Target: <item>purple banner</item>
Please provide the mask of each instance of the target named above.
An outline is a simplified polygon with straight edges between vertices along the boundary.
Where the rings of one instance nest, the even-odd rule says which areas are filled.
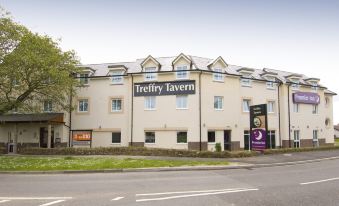
[[[265,129],[255,128],[251,130],[251,142],[252,150],[258,150],[260,151],[265,149],[266,147],[266,131]]]
[[[313,104],[319,104],[320,102],[320,96],[318,94],[309,92],[297,92],[293,94],[293,102],[296,103]]]

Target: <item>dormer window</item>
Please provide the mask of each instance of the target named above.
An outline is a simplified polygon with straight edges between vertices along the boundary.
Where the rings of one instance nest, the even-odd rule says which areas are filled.
[[[276,87],[275,78],[273,77],[268,77],[266,78],[267,82],[266,83],[267,89],[275,89]]]
[[[318,88],[318,86],[317,82],[311,82],[311,86],[312,84],[311,90],[316,92]]]
[[[148,67],[144,69],[145,71],[145,76],[144,74],[145,78],[145,81],[153,81],[157,79],[157,75],[156,70],[157,70],[156,67]]]
[[[224,81],[224,77],[222,73],[222,69],[220,68],[214,68],[213,79],[215,81],[223,82]]]
[[[251,78],[251,74],[249,73],[243,73],[241,79],[241,86],[246,87],[251,87],[251,80],[252,82]]]
[[[300,85],[299,84],[299,80],[297,79],[291,79],[292,84],[291,85],[292,90],[299,90]]]
[[[81,85],[88,85],[89,83],[89,77],[88,79],[89,75],[88,73],[82,73],[79,75],[80,79],[79,77],[80,81],[79,79]]]
[[[111,78],[112,84],[123,84],[123,75],[124,71],[122,70],[115,70],[111,71]]]
[[[187,65],[183,65],[181,66],[177,66],[176,69],[176,79],[188,79],[189,77],[188,67]]]

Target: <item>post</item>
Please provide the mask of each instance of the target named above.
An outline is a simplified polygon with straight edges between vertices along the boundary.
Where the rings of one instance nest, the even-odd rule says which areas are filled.
[[[48,139],[47,144],[47,148],[51,148],[51,134],[52,136],[51,131],[51,124],[48,124],[48,138],[47,136]]]

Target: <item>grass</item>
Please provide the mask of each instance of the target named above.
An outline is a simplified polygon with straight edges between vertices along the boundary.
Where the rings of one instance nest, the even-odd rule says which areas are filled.
[[[12,156],[0,156],[0,171],[46,171],[69,170],[89,170],[112,169],[140,168],[163,167],[197,166],[200,165],[226,165],[229,163],[226,161],[200,161],[178,160],[160,160],[138,159],[134,159],[130,158],[120,159],[112,157],[75,157],[71,156],[67,157],[46,157]]]
[[[335,141],[335,145],[338,146],[339,146],[339,138],[336,138]]]

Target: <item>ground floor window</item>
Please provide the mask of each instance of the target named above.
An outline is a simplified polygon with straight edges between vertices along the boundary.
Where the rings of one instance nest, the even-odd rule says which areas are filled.
[[[271,130],[267,131],[267,148],[270,149],[275,149],[276,147],[276,134],[274,130]]]
[[[318,130],[313,130],[313,146],[315,147],[319,147],[318,134]]]
[[[145,143],[155,143],[155,132],[145,132]]]
[[[244,148],[245,150],[249,150],[250,148],[250,134],[249,130],[244,130]]]
[[[113,132],[112,135],[112,143],[121,143],[121,132]]]
[[[300,131],[298,130],[294,130],[294,148],[300,148]]]
[[[215,131],[208,131],[208,143],[215,143]]]
[[[187,132],[177,132],[177,143],[187,143]]]

